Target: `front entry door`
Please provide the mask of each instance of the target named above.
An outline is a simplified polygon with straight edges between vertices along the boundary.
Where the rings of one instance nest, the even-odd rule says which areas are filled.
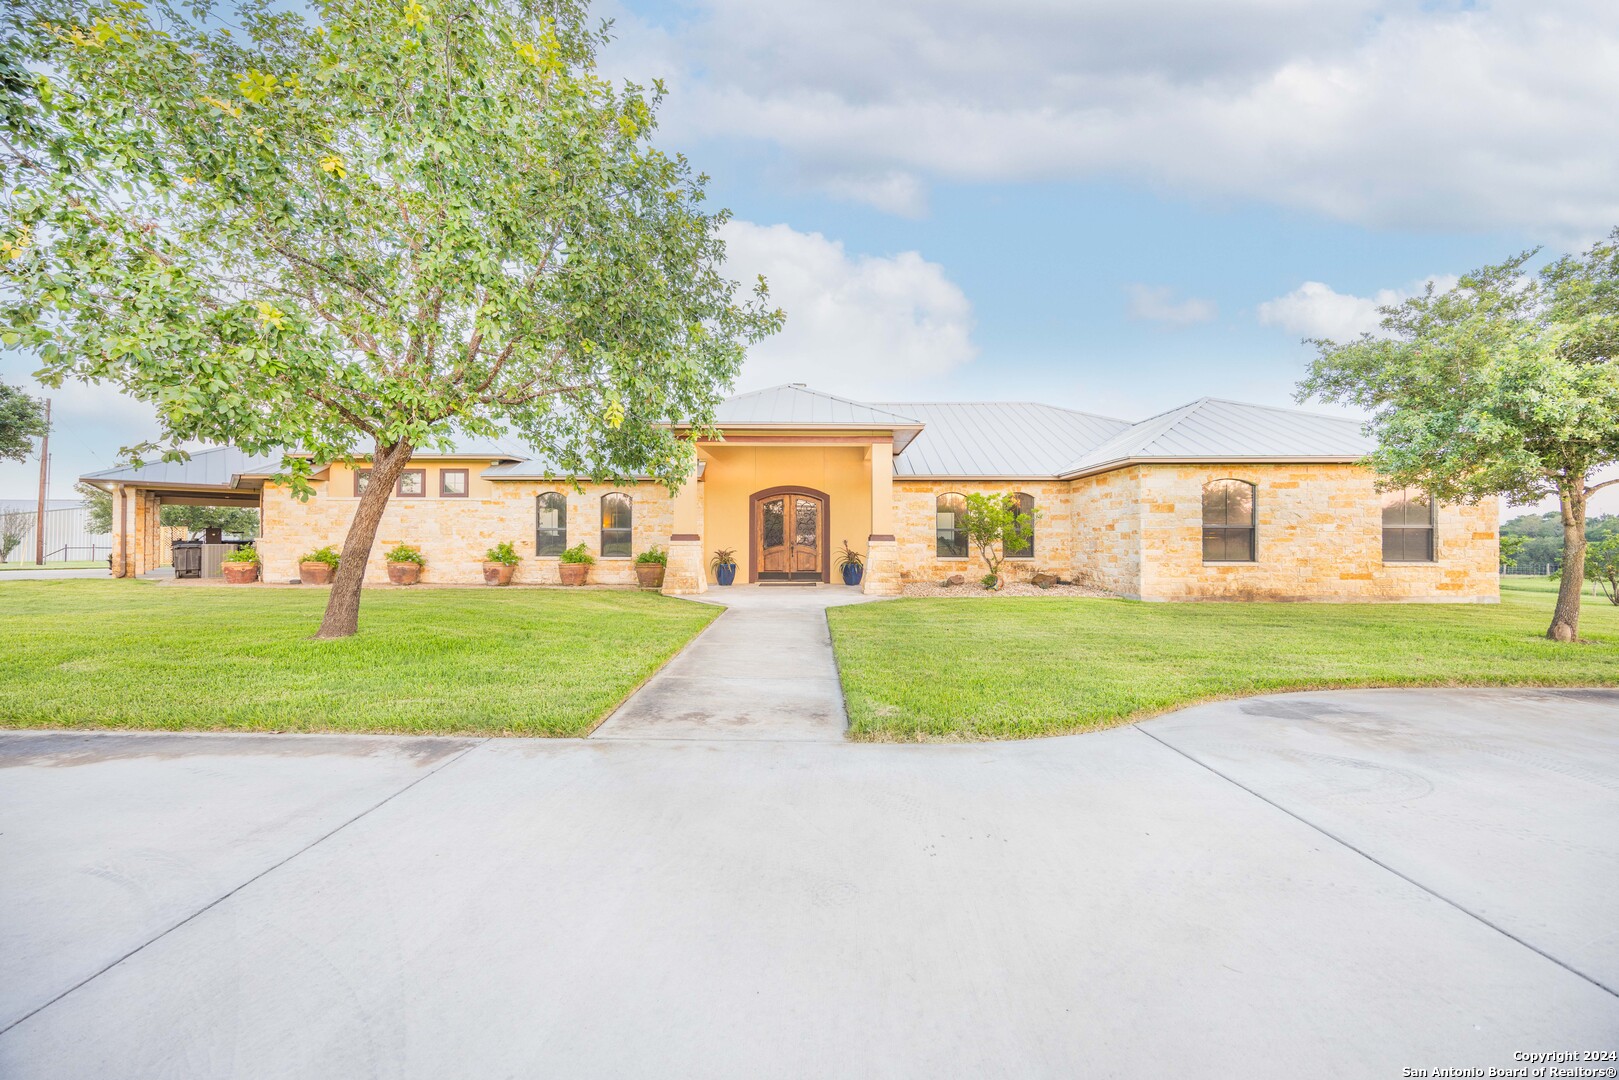
[[[824,502],[817,496],[801,492],[784,492],[761,497],[755,503],[754,539],[757,556],[755,575],[757,580],[822,580],[825,561]]]

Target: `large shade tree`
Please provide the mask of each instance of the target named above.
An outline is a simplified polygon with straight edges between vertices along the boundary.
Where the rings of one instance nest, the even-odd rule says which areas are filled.
[[[305,497],[312,463],[370,457],[374,476],[358,503],[319,637],[354,633],[365,564],[395,481],[417,448],[444,448],[453,437],[515,435],[544,451],[562,475],[601,479],[648,474],[675,487],[694,471],[694,455],[669,424],[710,431],[715,404],[738,371],[746,346],[780,325],[759,281],[749,296],[722,274],[724,214],[704,209],[705,178],[650,143],[660,89],[612,85],[595,71],[595,52],[608,39],[577,0],[315,0],[312,19],[254,0],[223,14],[201,4],[20,0],[8,7],[9,35],[37,73],[2,147],[3,339],[38,355],[46,383],[73,378],[114,384],[157,409],[163,440],[127,449],[131,456],[178,453],[183,440],[226,441],[252,453],[286,451],[283,476]]]
[[[1619,481],[1597,479],[1600,471],[1619,462],[1619,232],[1582,254],[1562,257],[1530,274],[1532,251],[1463,276],[1455,288],[1441,293],[1432,289],[1382,311],[1382,333],[1345,343],[1317,339],[1318,354],[1299,393],[1368,410],[1378,445],[1370,460],[1388,485],[1425,487],[1441,500],[1465,502],[1498,495],[1517,505],[1557,496],[1565,545],[1559,593],[1547,637],[1559,641],[1577,640],[1586,542],[1586,514],[1591,494]]]

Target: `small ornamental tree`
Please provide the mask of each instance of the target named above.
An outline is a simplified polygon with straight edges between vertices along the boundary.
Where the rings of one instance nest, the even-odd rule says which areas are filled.
[[[1584,570],[1586,578],[1596,582],[1603,593],[1612,604],[1619,605],[1619,534],[1593,544],[1587,549]]]
[[[1422,487],[1445,502],[1467,502],[1494,495],[1522,505],[1555,494],[1560,502],[1564,554],[1559,592],[1547,637],[1557,641],[1577,641],[1586,541],[1586,511],[1591,494],[1619,480],[1595,481],[1597,472],[1619,461],[1619,229],[1580,256],[1561,257],[1533,276],[1525,270],[1533,251],[1467,274],[1447,293],[1427,292],[1381,310],[1384,336],[1364,335],[1354,342],[1313,341],[1319,352],[1298,395],[1354,405],[1372,414],[1368,427],[1379,446],[1369,457],[1383,485]]]
[[[1528,542],[1528,536],[1508,534],[1499,534],[1498,539],[1498,558],[1499,568],[1504,572],[1508,567],[1516,565],[1517,557],[1522,553]]]
[[[417,448],[446,448],[456,436],[517,437],[541,449],[563,475],[603,480],[646,474],[675,488],[695,470],[694,453],[669,425],[710,435],[715,404],[737,373],[746,347],[780,325],[759,281],[750,299],[722,274],[724,214],[704,211],[704,176],[650,144],[661,87],[613,86],[596,73],[594,55],[606,39],[577,0],[312,0],[310,17],[255,0],[218,14],[211,2],[16,0],[6,7],[4,34],[33,74],[0,151],[0,336],[39,357],[47,385],[70,378],[110,383],[156,409],[164,441],[125,449],[178,459],[183,441],[227,442],[251,453],[284,453],[281,477],[303,498],[315,463],[371,458],[372,480],[358,502],[318,637],[353,634],[367,558],[396,480]]]
[[[966,508],[961,526],[967,534],[970,544],[977,549],[987,568],[986,583],[999,576],[999,569],[1005,558],[1006,550],[1019,551],[1027,548],[1032,538],[1037,509],[1031,513],[1019,513],[1012,497],[1006,494],[969,493],[965,496]]]
[[[81,481],[75,485],[75,492],[82,498],[87,509],[86,531],[95,535],[104,535],[112,532],[113,520],[112,495],[103,489]]]
[[[0,460],[25,461],[34,450],[33,440],[45,433],[44,409],[39,402],[16,388],[0,381]],[[7,256],[0,250],[0,260]]]

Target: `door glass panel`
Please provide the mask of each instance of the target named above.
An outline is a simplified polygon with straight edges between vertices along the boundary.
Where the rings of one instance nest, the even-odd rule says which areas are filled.
[[[783,546],[785,539],[784,523],[785,503],[784,499],[774,499],[764,503],[762,507],[762,538],[764,547],[771,548]]]
[[[800,546],[812,548],[816,547],[818,528],[818,504],[812,500],[800,498],[796,500],[796,524],[795,543]]]

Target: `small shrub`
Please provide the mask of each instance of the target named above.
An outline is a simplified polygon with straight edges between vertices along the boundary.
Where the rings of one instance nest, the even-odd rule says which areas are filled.
[[[642,565],[653,564],[667,566],[668,558],[667,552],[657,548],[653,548],[636,556],[635,562]]]
[[[716,570],[722,566],[736,566],[735,549],[716,549],[710,561],[710,568]]]
[[[401,543],[386,554],[386,561],[394,563],[413,563],[419,566],[425,566],[425,558],[417,547]]]
[[[514,567],[520,562],[520,558],[511,542],[507,541],[497,545],[486,552],[486,561]]]
[[[244,545],[229,552],[223,557],[223,561],[232,562],[257,563],[260,561],[258,553],[253,545]]]
[[[564,563],[592,566],[596,560],[589,552],[585,544],[581,542],[573,547],[565,549],[559,556],[559,561]]]
[[[333,545],[328,545],[320,549],[306,554],[301,557],[301,562],[312,562],[325,564],[335,571],[339,567],[340,555]]]
[[[992,572],[985,575],[980,579],[980,583],[985,590],[992,590],[997,588],[1000,580],[998,574]]]
[[[863,567],[865,559],[864,555],[856,551],[849,545],[848,541],[844,540],[835,564],[840,568],[851,565],[857,567]]]

